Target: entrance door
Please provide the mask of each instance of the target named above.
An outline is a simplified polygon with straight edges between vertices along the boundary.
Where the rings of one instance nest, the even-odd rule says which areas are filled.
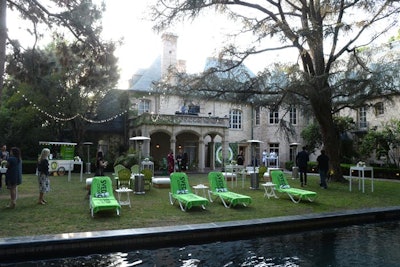
[[[195,145],[191,144],[184,146],[184,153],[187,153],[188,155],[188,163],[189,169],[190,171],[192,164],[193,166],[193,162],[196,162],[197,158],[196,152],[197,150]]]

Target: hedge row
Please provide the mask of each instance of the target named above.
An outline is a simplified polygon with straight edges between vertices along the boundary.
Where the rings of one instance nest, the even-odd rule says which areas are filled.
[[[23,165],[22,170],[23,168],[23,174],[32,174],[36,173],[37,161],[31,160],[23,160]],[[80,166],[76,165],[74,165],[74,169],[72,172],[80,173]],[[110,166],[106,166],[108,167],[104,170],[107,172],[112,172],[113,170],[113,166],[112,165]],[[95,168],[92,163],[91,168],[91,172],[95,172]],[[86,168],[86,166],[83,167]],[[85,168],[84,171],[86,170]]]
[[[399,179],[400,181],[400,169],[396,168],[383,167],[379,167],[373,166],[374,172],[374,178],[393,179]],[[312,161],[308,162],[308,172],[313,173],[318,173],[317,164],[317,162],[313,162]],[[341,170],[344,176],[345,175],[349,175],[350,173],[350,167],[354,166],[354,164],[341,164]],[[285,167],[287,170],[292,171],[292,168],[295,164],[291,161],[288,162],[286,162]],[[370,177],[370,172],[366,172],[365,175],[366,177]]]

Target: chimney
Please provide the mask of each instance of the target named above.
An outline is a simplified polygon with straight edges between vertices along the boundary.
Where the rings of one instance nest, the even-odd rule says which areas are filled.
[[[164,78],[168,76],[168,71],[171,67],[173,69],[177,67],[177,42],[178,36],[171,33],[164,33],[162,36],[162,40],[163,44],[161,58],[161,77]]]

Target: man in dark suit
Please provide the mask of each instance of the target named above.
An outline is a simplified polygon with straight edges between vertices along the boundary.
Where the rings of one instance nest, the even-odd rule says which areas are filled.
[[[296,163],[299,168],[299,170],[301,186],[307,185],[307,167],[309,159],[309,156],[307,150],[306,152],[306,147],[303,147],[301,151],[297,154],[296,159]]]

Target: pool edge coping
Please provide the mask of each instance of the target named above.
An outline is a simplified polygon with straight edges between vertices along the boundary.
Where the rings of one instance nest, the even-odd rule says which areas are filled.
[[[335,227],[340,227],[357,224],[380,222],[400,219],[400,206],[379,208],[370,208],[333,212],[274,217],[236,221],[201,223],[171,226],[167,226],[86,232],[69,233],[33,236],[0,238],[0,262],[8,261],[33,260],[74,256],[111,252],[124,251],[186,245],[251,238],[261,236],[273,235]]]

